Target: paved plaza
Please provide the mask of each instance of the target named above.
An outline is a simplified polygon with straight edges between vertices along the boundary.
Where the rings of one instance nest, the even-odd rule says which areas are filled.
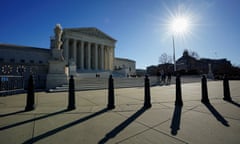
[[[240,81],[230,81],[230,89],[233,102],[227,102],[223,100],[223,87],[222,81],[208,81],[208,92],[210,104],[206,105],[201,103],[201,82],[187,83],[182,84],[183,107],[175,107],[175,85],[161,86],[151,87],[151,95],[152,107],[149,109],[143,109],[144,97],[144,87],[115,89],[115,109],[111,110],[106,110],[108,90],[103,90],[81,91],[76,92],[76,109],[71,111],[66,110],[68,103],[68,92],[54,93],[49,93],[41,92],[35,93],[35,98],[36,106],[35,110],[27,112],[24,111],[26,100],[26,94],[21,94],[3,97],[0,97],[0,140],[1,144],[37,143],[62,144],[60,143],[79,144],[115,143],[126,144],[137,144],[141,143],[145,144],[176,143],[184,143],[201,144],[205,143],[218,144],[222,143],[231,144],[240,144]]]

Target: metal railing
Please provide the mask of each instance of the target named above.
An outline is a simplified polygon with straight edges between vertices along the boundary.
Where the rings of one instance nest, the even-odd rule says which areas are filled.
[[[24,77],[22,76],[6,75],[0,75],[0,96],[2,96],[14,94],[24,91]]]

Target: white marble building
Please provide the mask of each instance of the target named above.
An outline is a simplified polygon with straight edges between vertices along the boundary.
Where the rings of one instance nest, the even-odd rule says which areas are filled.
[[[137,75],[136,74],[136,62],[133,60],[128,59],[124,58],[115,58],[114,61],[114,71],[115,75],[121,75],[125,77],[129,77]]]
[[[67,83],[69,75],[73,75],[76,77],[96,77],[96,74],[101,77],[107,78],[110,74],[114,74],[120,61],[121,66],[125,64],[127,66],[132,65],[127,69],[131,71],[131,74],[135,72],[135,62],[128,59],[124,59],[118,58],[115,61],[115,45],[117,41],[113,38],[96,28],[91,27],[89,28],[64,28],[62,29],[60,25],[56,25],[54,30],[55,34],[53,38],[51,36],[50,49],[46,48],[39,48],[24,46],[20,46],[9,44],[0,44],[0,65],[1,71],[0,75],[4,75],[6,72],[2,72],[7,65],[12,65],[13,67],[16,65],[23,65],[30,68],[28,74],[39,75],[38,65],[44,65],[46,86],[47,88],[51,88]],[[7,72],[7,74],[11,75],[16,75],[17,73],[12,72]],[[41,69],[41,76],[43,77],[44,73]],[[34,73],[31,67],[34,67]],[[27,54],[23,56],[23,54]]]
[[[64,28],[63,31],[62,37],[63,45],[62,45],[64,61],[65,61],[66,65],[68,65],[72,63],[76,65],[76,71],[82,72],[87,71],[87,72],[92,71],[112,71],[113,69],[114,52],[116,40],[115,40],[106,34],[95,28]],[[53,39],[52,42],[54,41]]]

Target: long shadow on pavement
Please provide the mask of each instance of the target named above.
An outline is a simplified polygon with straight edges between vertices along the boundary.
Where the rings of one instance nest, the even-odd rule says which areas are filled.
[[[204,104],[208,109],[212,114],[213,114],[215,118],[219,121],[225,126],[229,127],[231,125],[229,125],[227,120],[225,120],[223,116],[210,104],[212,103],[206,103]]]
[[[227,101],[230,103],[238,107],[240,107],[240,104],[239,104],[236,102],[232,100],[231,101]]]
[[[75,125],[79,124],[92,118],[104,113],[108,111],[108,109],[106,108],[103,109],[97,112],[87,116],[75,121],[69,123],[60,127],[54,129],[42,134],[37,136],[25,141],[23,144],[27,144],[36,142],[40,140],[55,134],[63,130],[71,127]]]
[[[104,138],[99,141],[99,144],[103,144],[107,142],[110,139],[114,137],[123,130],[130,124],[135,120],[147,110],[147,108],[143,107],[135,113],[119,125],[113,129],[113,130],[106,134]]]
[[[23,113],[28,111],[22,110],[19,111],[13,112],[5,114],[1,114],[0,117],[5,117],[18,114]]]
[[[182,111],[182,106],[175,106],[175,107],[172,120],[171,124],[170,128],[171,126],[171,134],[173,135],[177,135],[177,133],[180,128],[181,115]]]
[[[66,109],[64,110],[58,111],[54,113],[51,113],[46,115],[31,119],[16,123],[6,126],[2,127],[0,127],[0,131],[3,130],[11,128],[25,124],[31,122],[47,118],[51,116],[57,115],[63,113],[63,112],[67,112],[69,110]],[[20,113],[20,111],[18,112],[14,112],[16,113]]]

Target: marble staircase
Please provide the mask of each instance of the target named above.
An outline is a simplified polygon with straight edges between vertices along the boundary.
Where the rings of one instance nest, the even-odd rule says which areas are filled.
[[[108,87],[108,78],[75,78],[75,90],[80,91],[86,90],[90,90],[107,89]],[[144,85],[144,77],[140,77],[138,78],[114,78],[114,87],[117,88],[121,88],[138,87],[143,87]],[[68,91],[68,86],[69,85],[65,84],[64,85],[57,87],[53,89],[50,89],[49,92],[63,92]],[[150,77],[150,81],[151,85],[157,84],[156,83],[156,78],[154,77]]]

